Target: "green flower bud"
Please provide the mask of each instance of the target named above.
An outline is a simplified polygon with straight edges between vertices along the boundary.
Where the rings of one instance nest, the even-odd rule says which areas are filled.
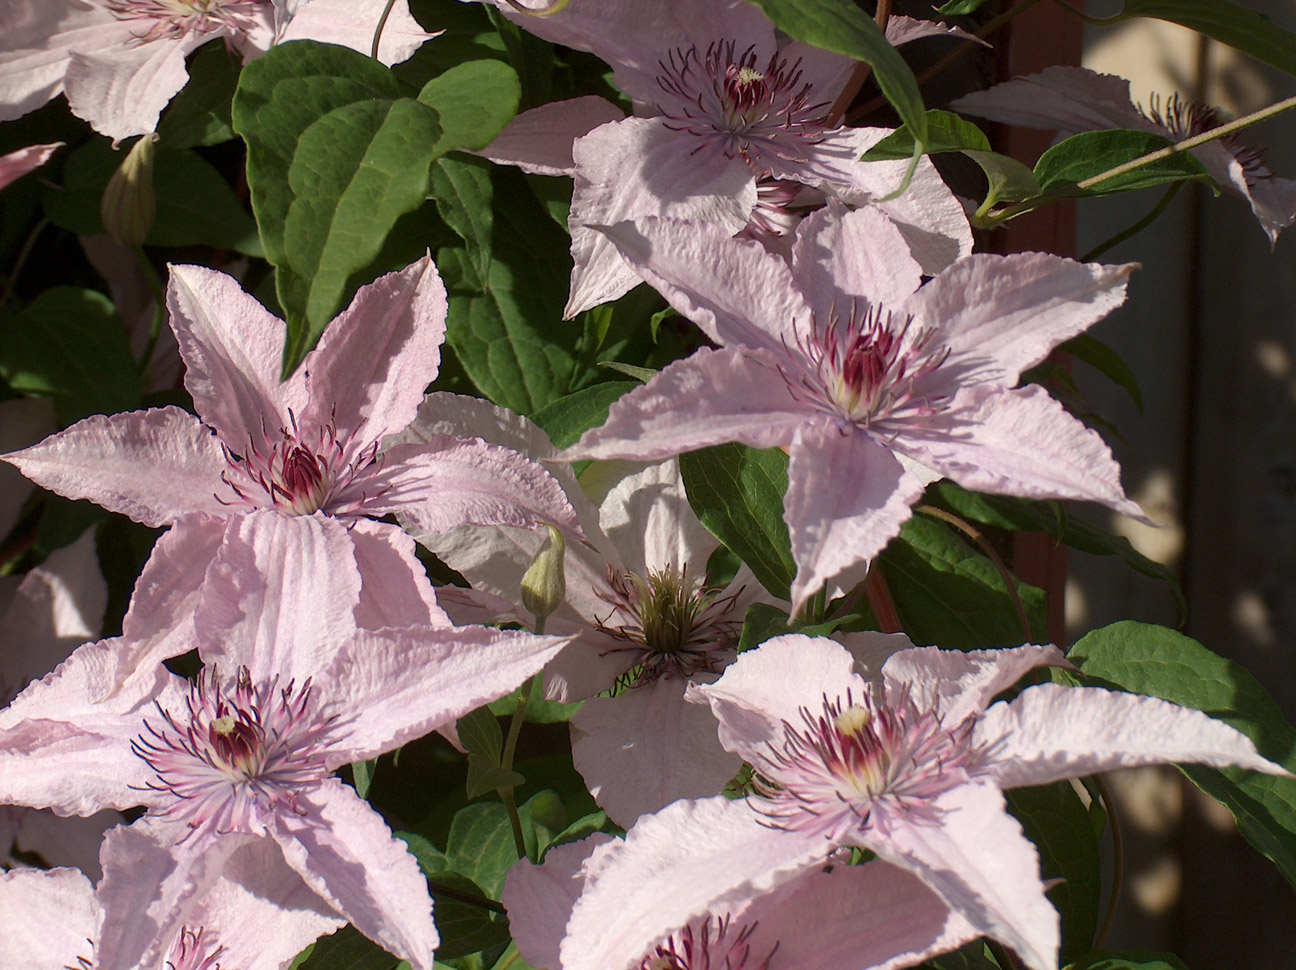
[[[153,170],[154,146],[158,139],[157,134],[147,134],[136,141],[106,187],[101,204],[101,216],[106,231],[116,241],[124,246],[133,247],[141,245],[151,230],[155,219],[155,200],[153,186]]]
[[[538,626],[563,603],[566,595],[565,574],[563,560],[565,552],[565,541],[561,532],[556,526],[546,524],[548,535],[523,577],[521,584],[522,605],[537,618]]]

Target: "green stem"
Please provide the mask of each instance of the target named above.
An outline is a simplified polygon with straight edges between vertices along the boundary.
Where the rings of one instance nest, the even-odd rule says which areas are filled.
[[[1165,210],[1177,194],[1184,183],[1180,181],[1172,184],[1154,208],[1138,221],[1087,252],[1079,258],[1081,262],[1087,262],[1095,259],[1113,247],[1137,234],[1157,219]]]
[[[482,896],[439,883],[434,880],[428,880],[429,889],[434,894],[450,898],[494,912],[505,913],[505,908],[502,903]]]
[[[1111,829],[1113,854],[1113,881],[1107,909],[1095,938],[1095,948],[1102,948],[1115,918],[1123,887],[1125,856],[1123,835],[1113,799],[1109,788],[1101,774],[1092,776],[1100,794]]]
[[[512,716],[501,757],[501,767],[506,771],[511,771],[529,697],[537,678],[542,675],[538,673],[529,678],[521,687],[518,703]],[[512,788],[500,788],[498,792],[508,814],[519,859],[528,858],[520,817]],[[545,617],[539,616],[536,620],[534,632],[538,635],[543,635],[545,624]]]
[[[34,247],[37,237],[50,223],[49,218],[42,218],[31,231],[24,243],[6,280],[3,293],[0,297],[0,304],[7,303],[12,296],[18,278]]]
[[[395,4],[395,0],[388,0],[376,26],[371,47],[371,57],[377,61],[381,37],[389,17]]]

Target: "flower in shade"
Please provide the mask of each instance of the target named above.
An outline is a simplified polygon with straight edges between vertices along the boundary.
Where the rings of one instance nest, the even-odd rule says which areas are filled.
[[[249,61],[278,41],[303,38],[346,45],[367,53],[387,0],[299,0],[292,14],[281,0],[8,0],[0,12],[0,121],[20,117],[64,92],[74,113],[115,141],[154,131],[161,110],[187,82],[186,56],[204,43],[219,38]],[[384,30],[380,59],[388,65],[405,59],[430,36],[409,14],[407,3],[398,3]]]
[[[544,520],[579,532],[563,490],[541,466],[495,444],[446,436],[384,448],[384,441],[410,423],[437,371],[445,330],[446,294],[431,259],[425,258],[362,288],[290,379],[279,382],[285,326],[223,273],[192,266],[173,266],[168,294],[171,323],[186,365],[185,382],[199,417],[173,407],[88,418],[30,448],[3,456],[37,483],[69,497],[86,498],[151,526],[173,526],[157,543],[137,585],[124,636],[162,651],[154,659],[189,649],[186,625],[174,618],[192,616],[210,563],[230,533],[246,522],[282,536],[316,522],[339,538],[342,559],[358,565],[364,580],[357,621],[368,628],[445,621],[411,538],[395,525],[377,520],[394,513],[416,528],[437,532],[465,522],[532,528]],[[319,574],[340,564],[323,559],[309,566]],[[172,631],[170,639],[152,637],[164,625]]]
[[[519,952],[531,966],[562,970],[599,960],[606,970],[784,970],[813,966],[825,970],[898,970],[955,948],[978,934],[915,876],[882,861],[860,866],[840,865],[785,882],[768,894],[716,902],[707,913],[695,915],[645,945],[634,938],[593,954],[588,940],[567,928],[572,909],[589,884],[596,882],[601,870],[614,864],[624,842],[598,835],[549,850],[541,867],[524,860],[510,870],[502,896]],[[674,880],[681,874],[660,871],[644,877]]]
[[[615,82],[635,104],[631,118],[601,98],[587,97],[545,105],[519,115],[481,155],[534,172],[571,175],[575,181],[569,222],[574,263],[567,316],[621,296],[641,280],[637,272],[594,227],[654,215],[713,223],[729,234],[744,231],[766,241],[783,233],[806,205],[822,204],[825,193],[853,205],[872,204],[891,219],[926,272],[935,273],[971,249],[971,233],[962,207],[925,158],[904,196],[881,202],[899,186],[908,162],[863,163],[858,158],[890,132],[886,129],[842,127],[836,106],[859,63],[850,58],[782,38],[757,5],[737,0],[678,0],[670,4],[646,4],[632,0],[574,0],[552,17],[526,16],[501,0],[496,5],[519,25],[552,42],[595,53],[611,65]],[[905,31],[905,39],[934,31]],[[910,21],[897,17],[897,30]]]
[[[32,685],[0,714],[0,803],[48,808],[65,815],[142,806],[148,814],[107,834],[100,856],[104,874],[97,893],[105,918],[95,946],[99,970],[127,970],[159,959],[225,871],[236,853],[250,846],[284,870],[283,893],[296,894],[303,883],[331,911],[419,970],[430,970],[438,940],[424,878],[419,866],[376,811],[333,774],[342,766],[371,759],[435,730],[451,730],[458,717],[512,690],[551,659],[566,640],[510,631],[425,625],[365,632],[354,621],[362,586],[359,570],[345,555],[345,539],[322,520],[277,517],[266,527],[245,520],[212,562],[209,592],[193,622],[193,642],[206,666],[192,684],[158,664],[118,677],[141,647],[119,640],[86,644],[46,679]]]
[[[1224,123],[1212,108],[1201,103],[1184,100],[1175,95],[1163,103],[1156,101],[1146,111],[1133,104],[1128,80],[1073,66],[1052,66],[1035,75],[1019,77],[986,90],[963,96],[950,104],[955,110],[1008,124],[1073,133],[1114,128],[1129,129],[1162,135],[1176,142],[1198,135]],[[1277,177],[1267,167],[1260,152],[1244,144],[1236,133],[1196,147],[1191,152],[1220,186],[1248,200],[1254,215],[1273,244],[1282,230],[1296,222],[1296,181]]]
[[[546,631],[573,637],[572,644],[545,668],[546,696],[564,702],[585,700],[571,720],[573,760],[599,804],[622,825],[677,798],[718,794],[739,769],[740,761],[720,747],[711,714],[683,700],[688,683],[712,681],[736,655],[737,635],[748,607],[762,592],[746,567],[723,588],[708,583],[706,562],[719,543],[699,524],[688,503],[675,460],[641,466],[590,467],[581,479],[599,494],[597,507],[568,468],[553,466],[587,538],[566,543],[564,602],[546,619]],[[472,583],[473,589],[439,588],[439,602],[457,622],[533,621],[520,606],[519,585],[540,544],[539,535],[514,529],[464,526],[439,534],[417,533],[421,541]],[[527,419],[482,401],[433,393],[402,439],[414,442],[441,435],[480,435],[542,462],[558,456],[545,433]]]
[[[783,447],[790,455],[785,511],[797,568],[791,596],[797,609],[824,584],[847,591],[862,578],[869,562],[899,530],[927,483],[944,475],[975,491],[1036,497],[1097,500],[1129,515],[1142,516],[1120,487],[1118,467],[1105,444],[1037,386],[1015,387],[1022,371],[1120,305],[1132,265],[1081,264],[1042,253],[967,256],[921,287],[922,268],[909,254],[898,229],[870,208],[848,212],[833,203],[800,223],[789,262],[712,227],[658,218],[603,230],[643,277],[719,345],[671,365],[612,405],[606,425],[588,432],[562,457],[655,459],[732,440],[757,448]]]
[[[0,190],[27,173],[45,164],[52,155],[64,143],[56,142],[31,146],[0,156]]]
[[[278,970],[323,933],[331,933],[344,922],[324,906],[291,872],[247,846],[232,856],[213,891],[189,915],[190,922],[178,929],[152,970]],[[104,914],[89,880],[77,869],[62,868],[50,870],[16,869],[0,875],[0,964],[10,970],[49,970],[62,966],[74,970],[99,970],[94,946],[102,931]]]
[[[613,864],[601,867],[572,913],[567,934],[588,940],[588,958],[565,961],[563,970],[592,970],[633,945],[644,946],[720,902],[761,895],[818,868],[844,848],[864,849],[912,873],[981,934],[1003,941],[1033,970],[1056,968],[1060,924],[1040,877],[1038,853],[1006,808],[1003,790],[1138,765],[1189,762],[1287,774],[1259,755],[1247,737],[1204,714],[1150,697],[1049,684],[1027,687],[1010,701],[993,700],[1035,666],[1064,663],[1061,652],[1049,645],[967,653],[908,647],[903,636],[862,635],[857,654],[828,639],[788,635],[743,654],[718,681],[689,691],[719,718],[721,743],[752,765],[759,778],[756,794],[741,802],[718,799],[677,803],[633,826]],[[675,873],[671,878],[644,879],[644,871]]]

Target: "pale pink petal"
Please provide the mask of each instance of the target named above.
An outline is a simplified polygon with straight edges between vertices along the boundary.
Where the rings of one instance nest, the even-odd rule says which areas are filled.
[[[887,660],[882,669],[887,701],[898,704],[903,696],[909,696],[920,709],[937,709],[948,727],[956,726],[969,716],[978,715],[990,705],[996,695],[1017,683],[1029,671],[1045,665],[1059,666],[1066,665],[1062,651],[1051,645],[1025,645],[1012,649],[966,651],[944,650],[934,646],[914,648],[896,653]]]
[[[814,871],[782,885],[738,911],[726,907],[732,925],[755,924],[749,942],[752,956],[761,956],[774,945],[778,966],[815,968],[819,970],[899,970],[955,948],[980,935],[913,874],[879,860],[860,866],[837,866],[828,871]]]
[[[64,80],[65,92],[73,113],[89,122],[95,130],[118,142],[125,138],[154,132],[161,111],[188,80],[185,59],[187,54],[216,33],[175,40],[163,39],[94,52],[72,51]]]
[[[317,679],[318,689],[346,715],[338,730],[340,738],[329,750],[326,757],[329,768],[372,758],[426,734],[506,694],[542,668],[568,641],[564,638],[477,627],[438,629],[416,627],[379,633],[360,632],[353,642],[342,648],[328,673]]]
[[[256,837],[241,833],[184,839],[187,829],[182,823],[166,823],[147,817],[129,826],[120,826],[107,834],[100,857],[105,875],[97,890],[104,914],[96,942],[97,970],[124,970],[161,965],[183,924],[220,877],[229,855]]]
[[[910,298],[903,310],[914,315],[916,326],[935,328],[951,356],[940,371],[917,389],[934,395],[949,394],[948,381],[989,383],[1009,387],[1015,384],[1021,371],[1043,360],[1056,345],[1086,329],[1125,301],[1125,282],[1138,264],[1109,265],[1085,264],[1044,253],[1002,255],[978,254],[962,260],[929,282]]]
[[[971,41],[987,47],[993,46],[956,25],[893,14],[887,21],[885,35],[887,40],[895,47],[926,37],[945,37]]]
[[[86,52],[117,49],[130,41],[131,27],[119,21],[107,10],[97,5],[59,0],[7,0],[0,8],[0,120],[15,119],[41,106],[62,92],[64,78],[72,50]]]
[[[445,288],[429,255],[401,271],[387,274],[357,291],[349,306],[327,327],[317,346],[301,363],[311,401],[299,417],[305,427],[322,427],[333,421],[341,441],[348,442],[348,456],[405,428],[415,417],[427,386],[436,378],[440,362],[440,348],[445,336],[446,302]]]
[[[91,957],[90,940],[97,931],[99,914],[92,887],[86,876],[76,869],[63,868],[46,871],[30,868],[20,868],[0,873],[0,964],[8,970],[48,970],[67,965],[75,965],[79,957]]]
[[[790,595],[795,610],[827,583],[831,595],[849,590],[865,578],[871,559],[881,552],[912,514],[910,507],[924,492],[920,481],[908,473],[889,450],[852,424],[840,429],[829,419],[804,424],[791,444],[785,511],[797,570]]]
[[[87,817],[60,817],[50,811],[18,808],[0,809],[18,813],[18,827],[14,837],[14,844],[19,851],[38,855],[49,866],[74,866],[96,881],[101,877],[99,850],[106,831],[125,821],[121,813],[114,810],[105,810]]]
[[[788,444],[807,419],[807,412],[793,399],[771,353],[736,348],[704,349],[669,365],[645,385],[626,394],[612,405],[606,425],[585,433],[577,444],[563,452],[564,461],[591,458],[630,458],[652,460],[734,440],[760,449]]]
[[[167,295],[170,322],[186,365],[185,386],[193,398],[197,412],[237,454],[244,454],[250,437],[260,442],[263,428],[272,433],[290,425],[289,408],[301,412],[307,400],[297,383],[279,386],[286,327],[228,275],[199,266],[172,266]]]
[[[847,213],[840,203],[831,200],[827,207],[806,217],[798,227],[793,248],[793,273],[800,289],[816,297],[815,313],[819,320],[828,320],[834,309],[843,314],[850,310],[854,297],[861,301],[855,314],[862,314],[869,306],[899,307],[921,284],[922,269],[909,253],[908,248],[896,225],[873,206]]]
[[[217,664],[229,674],[246,665],[256,682],[278,676],[285,687],[292,680],[303,681],[328,667],[342,645],[351,641],[355,631],[354,611],[360,597],[361,579],[348,530],[339,522],[323,515],[287,516],[267,510],[235,519],[208,571],[195,621],[198,649],[206,664]]]
[[[95,534],[92,528],[70,545],[51,553],[44,562],[24,576],[7,608],[0,612],[0,703],[6,703],[12,696],[4,687],[15,693],[33,679],[43,676],[68,657],[75,647],[99,636],[109,591],[100,572],[95,547]]]
[[[710,911],[718,902],[763,894],[812,865],[823,862],[833,847],[820,836],[775,830],[745,802],[721,798],[676,802],[655,815],[641,817],[622,843],[610,843],[593,853],[587,871],[590,877],[584,895],[576,902],[561,951],[562,970],[622,970],[638,963],[654,942]]]
[[[1120,485],[1120,469],[1100,435],[1082,424],[1037,384],[1018,389],[985,392],[974,389],[960,394],[946,411],[929,418],[923,430],[899,434],[892,446],[973,491],[1041,499],[1076,499],[1100,502],[1127,516],[1147,521],[1140,507],[1126,497]]]
[[[573,141],[599,126],[625,117],[624,112],[603,98],[592,95],[543,105],[518,114],[485,149],[474,153],[500,164],[514,165],[529,173],[548,175],[574,175],[575,162],[572,156]]]
[[[0,157],[0,190],[6,186],[31,171],[44,165],[56,150],[64,144],[62,141],[26,147]]]
[[[1129,81],[1121,77],[1098,74],[1088,69],[1068,66],[1052,66],[1037,74],[1013,79],[988,89],[963,96],[950,103],[952,110],[983,117],[1006,124],[1074,132],[1112,128],[1122,128],[1161,133],[1162,129],[1139,113],[1132,103]]]
[[[346,924],[286,863],[277,844],[265,838],[238,848],[226,860],[221,877],[198,904],[191,922],[202,925],[205,938],[211,938],[225,948],[221,955],[221,965],[244,970],[280,970],[316,939]]]
[[[283,812],[276,815],[275,837],[287,862],[314,891],[361,932],[398,957],[409,960],[414,970],[432,970],[434,952],[439,940],[432,916],[432,905],[424,875],[403,842],[395,838],[382,818],[348,787],[331,777],[312,791],[299,793],[296,803],[299,813]]]
[[[598,617],[607,617],[610,607],[604,602],[602,610],[573,622],[566,616],[552,616],[546,623],[546,633],[573,637],[571,645],[563,650],[545,668],[545,698],[565,703],[571,703],[611,689],[618,678],[632,668],[637,653],[626,649],[627,643],[590,627],[598,623]]]
[[[600,504],[600,524],[602,532],[609,538],[627,567],[641,576],[671,566],[681,570],[687,566],[696,578],[701,578],[708,558],[720,543],[699,523],[686,497],[678,462],[670,459],[637,470],[625,476],[610,490]]]
[[[1199,763],[1216,767],[1237,766],[1271,774],[1287,774],[1286,770],[1257,754],[1254,744],[1237,730],[1198,711],[1152,698],[1094,688],[1067,688],[1052,683],[1029,688],[1012,701],[993,705],[976,725],[975,742],[990,751],[989,772],[1003,788],[1042,784],[1127,767],[1167,763]]]
[[[893,220],[925,274],[934,274],[972,251],[971,229],[965,211],[928,158],[921,159],[905,192],[896,199],[881,201],[899,188],[910,164],[907,160],[868,162],[858,161],[863,153],[892,132],[885,128],[843,128],[828,133],[816,144],[814,152],[805,163],[787,164],[775,170],[775,176],[794,179],[814,186],[852,206],[872,205]]]
[[[921,818],[905,812],[892,813],[875,804],[861,842],[884,859],[911,870],[967,920],[976,931],[1010,946],[1030,970],[1056,970],[1060,934],[1058,914],[1046,897],[1036,847],[1024,836],[1020,823],[1007,813],[1003,794],[991,784],[969,784],[955,787],[928,803]],[[940,821],[925,821],[928,813]]]
[[[386,0],[311,0],[300,6],[282,33],[281,41],[305,39],[345,46],[368,55],[372,48],[372,41],[379,19],[387,5]],[[384,27],[379,46],[378,61],[388,66],[404,61],[427,40],[437,35],[424,30],[410,13],[406,0],[394,4]]]
[[[356,627],[372,630],[387,626],[411,626],[416,625],[449,626],[451,621],[437,602],[437,597],[423,566],[416,556],[414,538],[391,524],[362,519],[352,523],[348,533],[352,543],[354,556],[362,581],[359,600],[355,608],[354,619]]]
[[[139,644],[141,649],[133,656],[131,669],[145,671],[167,659],[189,652],[197,643],[193,620],[202,592],[202,583],[228,528],[237,527],[232,520],[199,514],[183,516],[155,542],[148,561],[136,583],[123,624],[123,639]],[[123,669],[119,675],[124,676],[129,672]]]
[[[110,415],[93,415],[32,447],[2,456],[36,483],[68,498],[87,499],[151,527],[167,525],[191,511],[225,515],[226,507],[215,493],[232,495],[220,478],[228,466],[217,440],[196,418],[176,407],[170,407]]]
[[[1244,194],[1248,199],[1254,214],[1271,241],[1275,241],[1280,231],[1296,222],[1296,181],[1271,175],[1267,177],[1253,177],[1245,182]],[[1233,159],[1231,167],[1241,168],[1240,163]]]
[[[718,738],[716,719],[706,706],[684,703],[685,680],[665,677],[650,684],[628,690],[612,698],[590,698],[572,720],[572,758],[595,800],[619,826],[629,827],[643,814],[655,812],[678,799],[717,796],[740,769],[743,759],[724,750]]]
[[[586,309],[621,296],[639,282],[640,276],[621,258],[612,242],[590,226],[607,226],[652,215],[712,224],[729,236],[745,226],[756,203],[755,177],[742,158],[729,158],[717,150],[699,149],[696,140],[686,132],[672,131],[661,118],[628,118],[603,125],[577,140],[572,148],[576,167],[572,205],[569,218],[574,264],[570,296],[564,315],[567,319]]]
[[[14,398],[0,403],[0,455],[34,444],[57,430],[52,401],[42,398]],[[16,523],[33,486],[17,469],[0,464],[0,537],[7,536]]]
[[[506,448],[477,439],[465,439],[443,436],[430,439],[426,444],[401,444],[384,451],[382,470],[372,477],[375,493],[363,506],[365,513],[378,516],[392,511],[411,524],[416,532],[439,533],[462,524],[532,528],[548,522],[577,535],[581,534],[574,510],[560,484],[540,464]]]
[[[61,814],[92,815],[105,808],[124,809],[148,803],[152,798],[145,786],[154,776],[146,764],[131,752],[130,742],[144,730],[144,720],[157,717],[154,701],[177,710],[188,695],[188,683],[160,666],[122,680],[118,671],[132,668],[138,647],[119,639],[83,645],[52,673],[28,686],[0,715],[0,802],[52,809]]]
[[[597,833],[577,842],[556,846],[546,852],[543,865],[536,865],[524,858],[509,870],[501,896],[508,913],[510,932],[522,957],[531,967],[558,970],[560,963],[559,950],[572,909],[584,886],[584,864],[594,850],[612,841],[613,836]]]
[[[850,691],[862,698],[869,696],[870,688],[855,671],[855,659],[847,649],[830,639],[791,634],[769,639],[757,649],[741,653],[715,684],[692,686],[688,694],[709,704],[719,724],[718,735],[724,747],[774,775],[779,767],[769,760],[770,745],[783,736],[787,725],[801,725],[803,710],[819,711],[825,698],[831,701]]]
[[[722,345],[741,345],[785,354],[785,343],[808,329],[809,309],[785,261],[767,251],[760,244],[750,240],[732,239],[732,230],[693,222],[647,218],[628,224],[609,226],[602,230],[629,263],[682,314],[697,324],[712,340]]]

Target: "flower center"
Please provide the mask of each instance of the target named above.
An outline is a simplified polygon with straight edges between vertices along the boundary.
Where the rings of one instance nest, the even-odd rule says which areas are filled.
[[[183,715],[177,716],[159,706],[162,723],[145,721],[144,731],[132,744],[133,751],[153,768],[158,778],[146,787],[171,798],[154,813],[185,820],[191,827],[219,833],[257,831],[262,813],[296,809],[295,797],[302,788],[325,778],[324,755],[336,718],[316,711],[309,680],[297,691],[292,684],[279,690],[277,680],[254,686],[247,668],[241,668],[232,695],[220,687],[216,668],[206,667],[193,686]]]
[[[1219,126],[1222,122],[1214,108],[1202,102],[1184,99],[1176,93],[1164,101],[1157,95],[1151,95],[1147,109],[1138,106],[1138,112],[1149,121],[1165,129],[1169,138],[1176,142],[1199,135]],[[1242,141],[1239,132],[1232,132],[1217,139],[1241,165],[1248,181],[1271,178],[1273,174],[1264,163],[1264,152]]]
[[[776,54],[764,68],[757,66],[754,46],[737,55],[735,41],[714,41],[703,56],[695,47],[671,50],[668,62],[659,62],[658,85],[668,97],[656,105],[671,129],[685,131],[719,147],[727,157],[742,157],[758,169],[767,168],[762,156],[804,162],[807,146],[818,141],[828,128],[828,102],[812,103],[812,85],[801,83],[800,60],[790,64]]]
[[[375,496],[363,491],[364,480],[378,469],[377,442],[348,461],[344,441],[340,440],[333,421],[322,427],[313,441],[306,440],[299,431],[295,417],[290,412],[291,428],[282,428],[275,441],[263,426],[261,443],[249,438],[245,456],[234,455],[225,447],[225,455],[229,467],[221,478],[251,508],[270,506],[288,515],[308,515],[318,510],[337,516],[356,514],[365,501]]]
[[[822,712],[815,714],[802,707],[800,727],[784,722],[782,747],[771,744],[772,778],[757,780],[757,792],[768,802],[767,813],[789,829],[866,823],[874,807],[883,806],[907,812],[922,812],[931,800],[965,779],[978,754],[972,743],[973,716],[948,730],[934,711],[920,709],[906,696],[893,706],[878,705],[868,698],[856,702],[848,690],[844,699],[823,699]]]
[[[269,0],[102,0],[108,11],[120,20],[130,22],[138,28],[136,39],[140,43],[161,39],[177,40],[189,35],[223,32],[230,34],[244,33],[268,24]]]
[[[767,970],[777,945],[762,957],[754,956],[748,941],[756,927],[755,922],[735,929],[727,917],[723,920],[707,918],[699,923],[695,921],[654,947],[640,962],[635,970]]]
[[[700,672],[717,670],[723,664],[722,655],[736,646],[739,621],[730,617],[738,594],[721,597],[717,589],[687,576],[687,567],[681,571],[672,566],[649,572],[644,579],[631,572],[609,569],[609,590],[598,594],[615,609],[596,624],[599,630],[627,643],[625,649],[637,652],[635,685],[652,682],[670,674],[687,677]]]
[[[948,356],[947,348],[933,348],[934,330],[913,332],[911,316],[897,322],[893,315],[874,306],[858,316],[852,306],[851,316],[843,320],[834,310],[826,327],[816,326],[814,336],[808,341],[798,340],[798,348],[805,364],[798,372],[785,367],[780,369],[795,400],[837,416],[840,421],[866,427],[881,419],[893,423],[938,412],[947,402],[944,398],[932,399],[915,393],[918,383],[938,369]]]
[[[200,928],[196,933],[185,927],[181,932],[170,952],[165,965],[168,970],[221,970],[218,958],[225,952],[226,948],[203,940],[204,929]]]

